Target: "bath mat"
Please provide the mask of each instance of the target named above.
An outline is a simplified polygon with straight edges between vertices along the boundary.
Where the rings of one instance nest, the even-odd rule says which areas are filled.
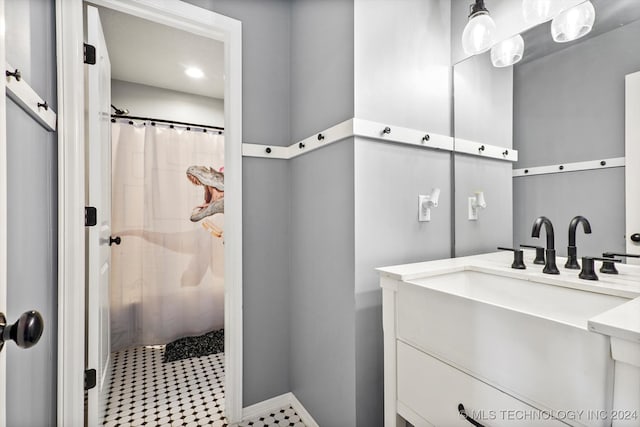
[[[170,362],[195,357],[199,357],[219,353],[224,351],[224,329],[212,331],[200,336],[185,337],[176,340],[166,345],[163,360],[163,362]]]

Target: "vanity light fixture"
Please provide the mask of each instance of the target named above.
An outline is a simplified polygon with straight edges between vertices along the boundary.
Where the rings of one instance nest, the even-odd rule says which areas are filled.
[[[475,0],[475,3],[470,6],[470,11],[469,20],[464,29],[462,36],[462,44],[464,52],[470,55],[474,55],[482,53],[490,49],[495,42],[496,25],[491,17],[487,8],[485,7],[484,0]]]
[[[500,68],[510,66],[518,62],[522,59],[524,51],[524,38],[519,34],[498,43],[491,48],[491,59],[493,66]]]
[[[554,9],[554,3],[558,3],[557,0],[522,0],[522,10],[525,21],[529,24],[538,24],[550,20],[556,11]]]
[[[474,196],[468,197],[468,220],[478,220],[478,209],[486,209],[487,205],[485,200],[483,191],[475,191]]]
[[[185,74],[190,77],[196,79],[198,79],[204,77],[204,73],[200,68],[194,67],[189,67],[185,69]]]
[[[577,5],[562,12],[552,20],[551,27],[551,33],[554,41],[560,43],[569,42],[581,38],[590,32],[593,26],[595,19],[595,10],[591,1],[586,1]]]
[[[439,188],[433,188],[429,195],[419,195],[419,216],[418,221],[423,222],[430,221],[431,208],[435,208],[438,207],[439,196],[441,191]]]

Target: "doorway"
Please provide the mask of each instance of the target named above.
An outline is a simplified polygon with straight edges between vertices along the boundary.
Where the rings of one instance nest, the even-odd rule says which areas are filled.
[[[224,352],[217,355],[211,369],[224,373],[216,375],[224,386],[225,392],[222,398],[228,422],[238,422],[242,417],[242,324],[241,299],[242,295],[241,246],[242,241],[241,230],[241,105],[240,26],[239,22],[200,8],[177,1],[158,4],[142,1],[102,0],[91,2],[106,11],[105,14],[116,13],[128,15],[132,19],[144,20],[151,24],[165,26],[174,31],[181,31],[221,44],[224,60],[223,70],[224,76],[222,88],[225,101],[220,116],[224,118],[224,135],[219,135],[223,130],[213,131],[220,126],[172,117],[155,117],[147,112],[138,116],[122,114],[125,109],[130,109],[133,114],[133,107],[114,103],[112,129],[117,129],[118,135],[133,131],[150,134],[143,139],[154,140],[148,144],[153,147],[168,146],[170,150],[161,154],[170,163],[175,163],[174,168],[183,168],[180,179],[190,186],[186,192],[177,191],[176,196],[192,197],[194,179],[199,182],[199,199],[204,194],[204,203],[193,200],[195,206],[192,213],[190,206],[191,221],[198,227],[197,231],[207,234],[209,241],[224,238],[224,245],[218,250],[223,253],[224,291],[218,290],[220,298],[219,306],[224,308],[224,315],[217,311],[217,323],[223,317],[224,335]],[[158,140],[170,130],[173,136],[183,134],[188,139],[195,139],[206,134],[210,140],[218,136],[225,139],[219,145],[224,153],[219,160],[220,165],[204,165],[194,164],[189,166],[206,166],[209,175],[224,174],[224,185],[222,189],[206,185],[196,173],[187,174],[183,164],[178,165],[186,156],[171,152],[171,145]],[[143,228],[125,227],[117,230],[113,227],[114,232],[110,240],[115,248],[112,253],[124,247],[127,240],[140,245],[148,245],[146,253],[153,248],[167,250],[167,236],[162,237],[161,242],[153,239],[158,237],[159,230],[142,233]],[[155,361],[154,344],[163,344],[172,337],[167,336],[151,338],[118,336],[122,347],[138,349],[131,354],[131,358],[141,357],[140,364],[144,365],[148,355],[141,356],[140,349],[149,352]],[[61,355],[62,361],[61,376],[70,377],[70,359],[77,356],[77,352],[71,355],[70,347],[77,351],[78,343],[64,330],[63,343],[70,344]],[[64,425],[72,425],[79,409],[65,400],[59,407],[59,418]],[[208,208],[221,198],[224,200],[224,232],[219,224],[212,220],[214,215],[205,215],[200,219],[198,213],[208,214]],[[188,288],[187,292],[202,284],[202,280],[196,280],[193,270],[189,270],[189,262],[185,261],[187,267],[183,270],[178,287]],[[196,309],[186,328],[174,331],[174,336],[200,334],[199,327],[207,329],[209,326],[198,325],[198,317]],[[128,314],[139,320],[144,310],[139,303],[134,302],[122,307],[117,315],[126,320]],[[58,43],[64,46],[72,46],[74,37],[77,41],[77,28],[69,27],[68,22]],[[58,1],[59,10],[58,23],[77,15],[78,11]],[[164,333],[189,316],[185,316],[175,313],[173,317],[174,322],[168,321],[166,325],[161,325],[155,330]],[[155,311],[171,311],[172,296],[163,295],[164,307],[155,307]],[[76,394],[78,388],[62,381],[60,393],[70,396],[67,392]],[[77,231],[68,230],[67,245],[60,250],[64,257],[70,254],[68,243],[76,236]],[[60,88],[63,93],[67,87],[69,75],[64,73],[65,58],[62,54],[62,84]],[[81,161],[68,150],[62,155],[68,166],[70,159],[77,167]],[[192,142],[194,156],[206,150],[206,144],[201,141]],[[130,356],[123,353],[109,359],[106,365],[116,369],[116,360],[121,361]],[[106,395],[88,401],[108,403],[108,386],[116,383],[110,382],[101,391]],[[104,420],[98,420],[95,414],[101,411],[97,410],[92,412],[87,421],[88,425],[102,424]],[[67,111],[75,109],[82,100],[66,98]],[[66,132],[77,125],[66,116],[62,124]],[[90,349],[93,341],[101,341],[104,348],[104,337],[93,337],[89,334],[87,344]],[[64,308],[70,313],[78,309],[77,298]],[[74,192],[65,194],[66,201],[73,199],[77,201],[79,194]],[[124,187],[132,187],[125,182],[118,196],[126,200]],[[104,378],[114,378],[115,371],[110,375],[108,366],[104,371]],[[124,266],[117,267],[117,255],[112,266],[112,274]],[[205,305],[204,299],[191,295],[190,299]],[[135,202],[135,189],[129,192],[129,201]],[[87,300],[91,301],[92,284],[89,282]],[[148,174],[157,174],[159,167],[151,167]],[[212,278],[208,268],[201,279]],[[173,206],[170,198],[163,204],[171,209]],[[135,140],[130,144],[123,139],[122,146],[135,145]],[[128,169],[134,175],[147,172]],[[205,57],[210,53],[201,49],[200,56]],[[159,262],[161,268],[176,260],[169,262]],[[88,309],[90,317],[92,311],[97,309],[90,305]],[[158,190],[151,188],[150,193],[160,194]],[[196,265],[197,272],[201,272],[202,265]],[[206,369],[202,367],[202,377],[206,376]],[[142,164],[146,167],[147,161],[143,156]],[[143,31],[139,37],[144,37],[149,34]],[[117,237],[120,237],[121,246],[117,246]],[[191,310],[182,307],[182,314]],[[165,178],[164,184],[170,183],[171,179]],[[161,180],[156,183],[166,189]],[[208,221],[199,223],[198,219],[204,220],[205,216]],[[118,163],[113,162],[115,168],[121,167]],[[178,246],[184,248],[184,239]],[[120,261],[131,258],[125,255]],[[69,134],[64,144],[69,144]],[[91,242],[86,249],[91,252]],[[65,180],[63,186],[71,184]],[[158,280],[162,277],[161,273],[157,275]],[[102,412],[110,409],[102,407]],[[199,367],[195,366],[196,375]],[[207,314],[205,309],[201,314]],[[110,333],[110,338],[116,336]],[[91,151],[90,145],[86,150]],[[173,302],[177,302],[174,295]],[[174,149],[180,146],[175,144]],[[141,329],[150,330],[146,327]]]

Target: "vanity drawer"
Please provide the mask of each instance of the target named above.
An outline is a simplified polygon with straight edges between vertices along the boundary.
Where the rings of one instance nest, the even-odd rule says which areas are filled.
[[[436,427],[468,427],[472,425],[458,414],[458,405],[462,403],[468,415],[484,426],[567,426],[563,422],[543,416],[542,412],[420,351],[400,341],[397,341],[397,398],[399,402]]]

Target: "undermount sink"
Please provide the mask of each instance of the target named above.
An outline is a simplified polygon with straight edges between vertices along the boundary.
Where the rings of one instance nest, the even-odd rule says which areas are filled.
[[[628,302],[627,298],[579,290],[543,283],[530,277],[517,278],[466,270],[399,282],[397,296],[397,336],[398,340],[434,356],[440,360],[540,408],[611,409],[613,391],[613,363],[608,337],[588,331],[588,319]]]

